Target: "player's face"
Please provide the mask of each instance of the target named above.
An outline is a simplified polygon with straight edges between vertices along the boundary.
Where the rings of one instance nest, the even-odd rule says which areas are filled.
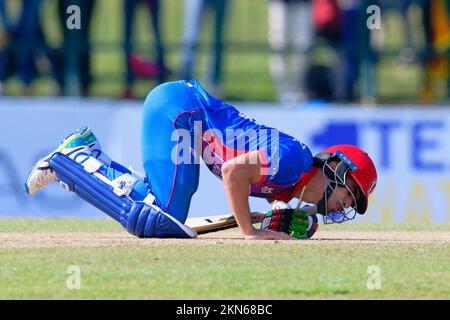
[[[349,208],[353,206],[354,198],[358,200],[358,189],[356,183],[349,174],[346,179],[346,187],[342,186],[337,186],[335,192],[332,192],[328,200],[328,212],[336,212],[344,210],[345,208]]]

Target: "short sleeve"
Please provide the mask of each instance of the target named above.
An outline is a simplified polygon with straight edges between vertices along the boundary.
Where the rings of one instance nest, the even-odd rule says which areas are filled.
[[[302,174],[310,171],[312,167],[313,159],[311,152],[307,146],[292,137],[287,136],[285,137],[280,137],[278,148],[274,148],[268,152],[265,153],[265,160],[263,162],[264,177],[263,182],[270,181],[279,185],[291,185],[297,182]]]

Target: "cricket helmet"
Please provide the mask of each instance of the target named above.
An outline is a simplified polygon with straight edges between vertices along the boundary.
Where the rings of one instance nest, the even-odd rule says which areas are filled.
[[[362,215],[367,211],[368,203],[368,198],[375,188],[377,181],[377,174],[375,166],[372,160],[366,152],[355,146],[342,144],[329,147],[318,154],[314,158],[314,162],[315,166],[322,167],[325,175],[329,178],[332,183],[330,188],[324,194],[325,201],[337,185],[340,186],[346,186],[346,179],[347,175],[351,176],[357,184],[359,197],[354,196],[354,203],[352,204],[354,211]],[[334,170],[327,164],[333,161],[339,163]],[[349,220],[355,217],[343,220]],[[344,218],[347,216],[344,213]],[[327,214],[325,207],[325,214]]]

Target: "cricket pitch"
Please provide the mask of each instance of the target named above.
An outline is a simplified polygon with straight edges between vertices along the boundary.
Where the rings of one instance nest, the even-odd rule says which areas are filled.
[[[414,226],[385,226],[379,225],[321,226],[313,239],[293,241],[244,241],[237,228],[199,235],[197,239],[139,239],[130,235],[119,226],[111,221],[66,219],[0,219],[0,299],[228,299],[450,299],[450,230],[449,226],[418,225]],[[66,286],[72,265],[80,269],[81,285],[79,289],[72,290]]]

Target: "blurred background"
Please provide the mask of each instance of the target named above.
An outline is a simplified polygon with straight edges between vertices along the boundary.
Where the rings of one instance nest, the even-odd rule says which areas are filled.
[[[22,190],[22,181],[37,158],[51,151],[71,131],[83,124],[91,125],[107,152],[116,160],[140,169],[140,108],[145,97],[152,88],[165,81],[196,78],[214,95],[228,101],[261,122],[298,137],[316,153],[332,144],[349,143],[360,146],[372,155],[379,171],[379,183],[365,220],[384,222],[450,223],[450,159],[450,107],[450,0],[79,0],[0,0],[0,160],[2,215],[48,215],[103,216],[68,193],[63,193],[55,185],[30,200]],[[223,214],[229,210],[220,182],[210,175],[202,174],[200,189],[193,199],[191,215]],[[255,200],[254,210],[264,210],[263,204]]]
[[[163,0],[0,0],[0,92],[4,95],[46,95],[95,96],[143,99],[150,89],[161,82],[182,78],[197,78],[208,86],[209,90],[225,99],[293,102],[314,99],[353,102],[361,100],[395,103],[415,102],[424,103],[442,102],[448,100],[450,83],[449,48],[450,44],[449,1],[439,0]],[[70,5],[77,5],[80,9],[81,29],[68,29],[65,25],[72,23]],[[376,4],[382,16],[376,17],[377,12],[369,8]]]

